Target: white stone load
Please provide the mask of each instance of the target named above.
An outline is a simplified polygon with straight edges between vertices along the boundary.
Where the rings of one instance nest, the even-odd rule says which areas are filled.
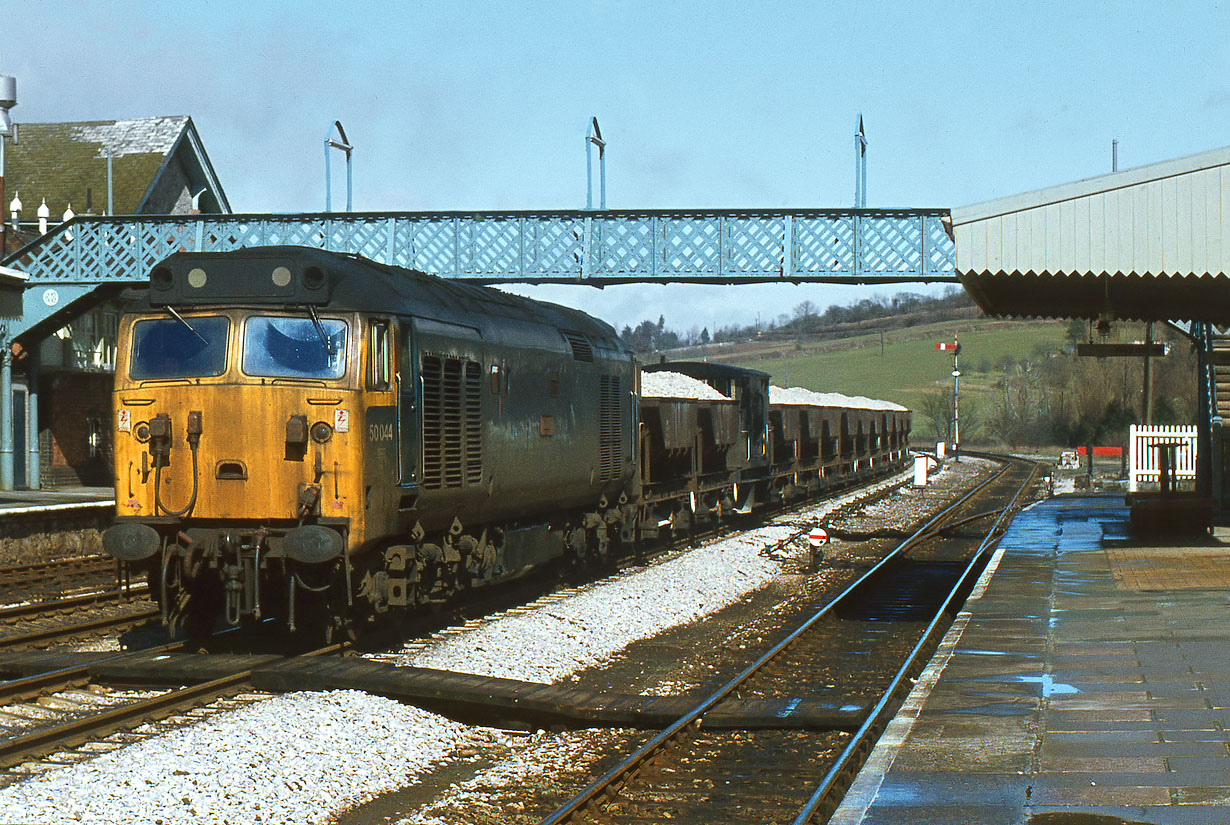
[[[822,393],[799,387],[784,388],[770,385],[770,404],[783,405],[838,407],[856,409],[894,411],[907,411],[906,407],[888,401],[868,398],[863,396],[849,396],[838,393]]]
[[[729,397],[716,390],[703,381],[672,371],[643,371],[641,375],[641,395],[646,398],[664,398],[704,400],[731,401]]]

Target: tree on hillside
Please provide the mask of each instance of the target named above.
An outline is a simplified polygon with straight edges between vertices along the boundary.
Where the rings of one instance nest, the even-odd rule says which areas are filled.
[[[952,441],[953,437],[953,395],[950,389],[938,387],[922,395],[917,412],[932,426],[936,440]],[[960,433],[962,443],[969,443],[976,440],[980,437],[983,422],[983,416],[980,403],[974,396],[962,394],[960,401]]]
[[[918,411],[932,426],[938,440],[950,441],[951,437],[953,418],[952,392],[938,388],[924,394],[921,398]]]
[[[1031,361],[1025,360],[1003,371],[995,386],[996,394],[991,404],[986,424],[993,437],[1013,448],[1025,443],[1038,444],[1045,440],[1044,428],[1039,426],[1042,419],[1042,395],[1038,372]]]

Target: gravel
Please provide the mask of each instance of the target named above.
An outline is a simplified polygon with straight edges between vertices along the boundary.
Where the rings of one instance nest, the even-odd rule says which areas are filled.
[[[0,538],[0,565],[19,565],[39,563],[58,559],[98,555],[102,553],[101,534],[96,528],[70,531],[34,533],[28,536]]]
[[[642,384],[641,393],[642,397],[661,398],[673,398],[728,401],[732,399],[702,381],[673,371],[654,371],[652,372],[642,372]]]
[[[380,794],[410,784],[434,764],[463,749],[491,742],[498,732],[469,727],[393,701],[352,691],[291,693],[210,716],[195,725],[154,736],[84,762],[49,771],[0,791],[0,821],[19,823],[74,821],[89,823],[151,822],[161,825],[207,821],[227,823],[281,823],[324,822]],[[535,681],[558,681],[578,670],[605,661],[633,641],[716,611],[770,581],[781,566],[760,552],[764,546],[790,534],[790,522],[817,521],[852,497],[846,495],[754,530],[678,554],[657,565],[589,585],[572,598],[502,617],[403,656],[402,663]],[[904,475],[880,485],[902,482]]]
[[[847,396],[843,394],[818,392],[799,387],[783,388],[771,384],[770,389],[770,404],[844,407],[858,409],[904,411],[908,408],[892,402],[860,396]]]

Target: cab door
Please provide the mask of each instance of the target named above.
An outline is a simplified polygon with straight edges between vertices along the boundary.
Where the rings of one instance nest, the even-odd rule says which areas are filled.
[[[364,451],[366,508],[372,521],[369,530],[390,530],[393,525],[379,521],[395,509],[399,496],[400,461],[399,450],[399,410],[393,350],[395,338],[395,323],[389,318],[372,318],[365,321],[365,357],[363,386],[364,408]]]
[[[420,437],[421,433],[420,410],[418,395],[419,384],[418,355],[413,322],[409,319],[402,319],[398,332],[397,361],[397,402],[399,469],[399,482],[404,491],[403,500],[417,492],[419,485],[419,463],[421,451]]]

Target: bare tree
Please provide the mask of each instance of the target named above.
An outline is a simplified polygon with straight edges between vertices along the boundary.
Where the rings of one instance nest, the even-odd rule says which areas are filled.
[[[953,412],[952,392],[938,388],[923,395],[920,401],[920,411],[926,420],[932,424],[937,440],[949,440],[951,436]]]

